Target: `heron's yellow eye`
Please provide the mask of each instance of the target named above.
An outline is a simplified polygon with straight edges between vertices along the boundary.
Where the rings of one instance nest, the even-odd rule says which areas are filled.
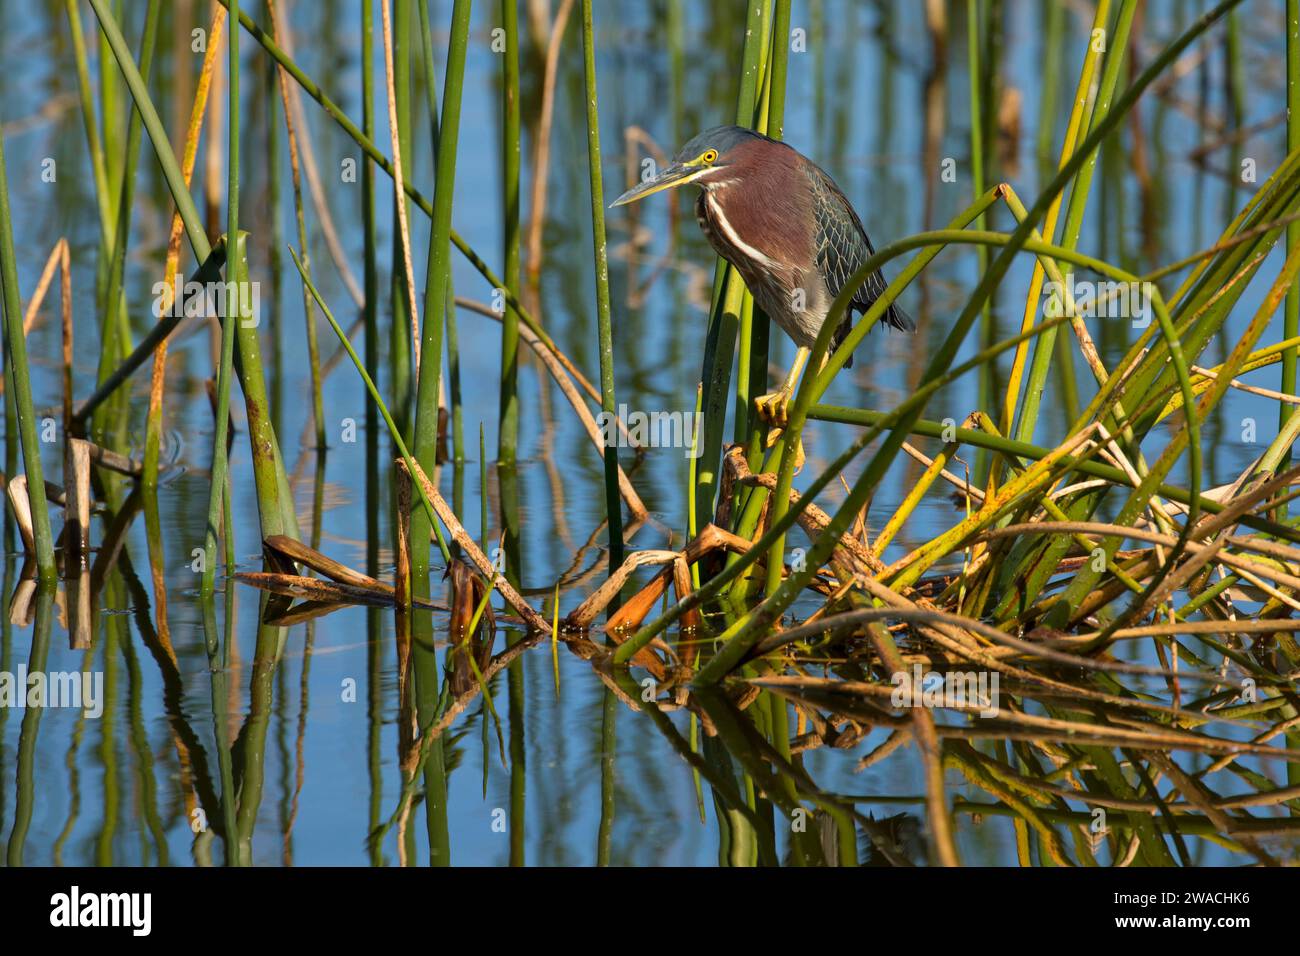
[[[710,148],[701,155],[700,160],[705,164],[711,164],[717,160],[718,156],[717,150]]]

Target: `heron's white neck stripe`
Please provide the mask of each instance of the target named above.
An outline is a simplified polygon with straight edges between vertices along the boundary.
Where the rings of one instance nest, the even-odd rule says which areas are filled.
[[[711,192],[706,191],[705,196],[717,224],[725,234],[730,244],[741,251],[748,257],[761,263],[766,267],[771,268],[777,264],[766,254],[741,239],[727,219],[720,205],[714,198]]]

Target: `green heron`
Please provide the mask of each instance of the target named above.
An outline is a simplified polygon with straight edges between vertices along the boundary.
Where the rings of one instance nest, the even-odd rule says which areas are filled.
[[[666,169],[620,196],[612,205],[623,205],[672,187],[693,183],[702,188],[696,207],[699,224],[716,252],[738,269],[758,305],[789,335],[798,347],[794,363],[779,390],[755,399],[760,416],[779,426],[786,424],[787,405],[832,303],[852,274],[875,252],[854,207],[827,173],[787,144],[735,125],[706,130],[686,143]],[[865,312],[887,287],[882,274],[876,271],[860,286],[830,344],[834,351],[849,332],[854,311]],[[898,330],[915,330],[914,322],[895,304],[889,304],[882,321]]]

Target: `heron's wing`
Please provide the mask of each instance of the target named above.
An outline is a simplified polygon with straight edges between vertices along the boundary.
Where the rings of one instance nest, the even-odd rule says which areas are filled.
[[[809,177],[815,222],[816,260],[832,297],[837,296],[851,277],[875,252],[855,210],[831,178],[813,164],[809,163],[805,167]],[[851,303],[860,311],[864,311],[884,293],[886,285],[882,272],[876,271],[856,291]],[[910,331],[915,329],[914,321],[896,304],[891,304],[883,318],[886,323],[901,330]],[[837,330],[837,339],[844,334]]]

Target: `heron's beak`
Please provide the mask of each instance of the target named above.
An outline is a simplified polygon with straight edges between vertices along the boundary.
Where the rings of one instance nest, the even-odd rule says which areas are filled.
[[[711,167],[674,163],[657,176],[642,182],[622,195],[611,204],[611,208],[640,200],[652,194],[690,182],[706,172]]]

